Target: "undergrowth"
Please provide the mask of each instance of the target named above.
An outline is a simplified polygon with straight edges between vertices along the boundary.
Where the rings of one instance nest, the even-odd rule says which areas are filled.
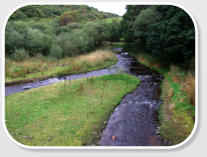
[[[56,59],[45,57],[41,55],[40,54],[35,57],[31,57],[25,60],[19,62],[6,59],[6,82],[9,82],[23,80],[39,78],[46,78],[56,76],[68,75],[71,74],[85,72],[96,70],[107,67],[116,63],[117,59],[115,55],[109,51],[103,50],[98,50],[89,54],[81,55],[73,57],[66,57],[62,59]]]

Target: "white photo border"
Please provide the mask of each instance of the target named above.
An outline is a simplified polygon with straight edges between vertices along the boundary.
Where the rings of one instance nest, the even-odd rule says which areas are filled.
[[[158,150],[175,149],[184,145],[189,142],[189,141],[194,135],[197,129],[198,125],[198,84],[198,32],[198,27],[195,19],[189,11],[181,5],[176,3],[168,2],[113,2],[103,2],[99,1],[101,2],[32,2],[24,3],[12,9],[6,19],[5,19],[3,28],[2,33],[3,34],[2,47],[3,56],[1,59],[1,63],[2,61],[3,65],[1,65],[1,74],[2,79],[1,86],[3,91],[0,92],[2,92],[2,96],[1,100],[2,104],[2,124],[5,131],[8,137],[17,145],[27,149],[59,149],[84,150],[88,150],[86,149],[93,150],[139,150],[137,149],[145,150],[143,149],[151,150],[155,149]],[[196,95],[195,108],[195,122],[194,127],[190,135],[182,142],[176,145],[170,146],[31,146],[25,145],[17,141],[11,136],[6,127],[5,120],[5,30],[7,22],[9,18],[14,12],[22,7],[30,5],[82,5],[99,4],[110,4],[115,3],[113,4],[136,5],[170,5],[175,6],[185,11],[191,18],[194,24],[195,30],[195,88]]]

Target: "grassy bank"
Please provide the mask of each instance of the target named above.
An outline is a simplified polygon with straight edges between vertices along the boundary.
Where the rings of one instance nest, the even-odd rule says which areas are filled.
[[[54,76],[67,75],[77,73],[86,72],[101,69],[107,67],[116,63],[117,59],[115,55],[109,51],[98,50],[89,54],[81,55],[73,57],[67,57],[62,59],[56,60],[48,58],[49,57],[38,56],[31,58],[29,58],[23,61],[17,62],[10,60],[6,60],[6,82],[18,81],[22,80],[35,79],[39,79],[46,78]]]
[[[195,74],[189,71],[184,71],[175,66],[171,66],[168,68],[162,64],[153,57],[147,54],[140,53],[136,57],[139,62],[163,74],[164,78],[161,87],[162,91],[161,98],[163,101],[162,105],[160,106],[159,113],[160,126],[159,130],[162,137],[169,141],[169,145],[174,145],[179,143],[185,140],[191,133],[194,126],[195,110]]]
[[[105,126],[107,121],[113,110],[125,95],[135,89],[139,82],[137,78],[133,76],[125,74],[117,74],[113,75],[106,75],[93,78],[76,80],[63,82],[50,85],[15,94],[7,97],[5,102],[6,112],[6,125],[9,132],[15,140],[26,145],[36,145],[40,146],[47,145],[53,146],[76,145],[92,145],[96,144]]]

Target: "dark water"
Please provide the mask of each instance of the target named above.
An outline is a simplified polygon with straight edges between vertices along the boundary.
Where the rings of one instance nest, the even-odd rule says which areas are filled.
[[[161,82],[163,78],[159,73],[155,72],[148,68],[138,63],[137,63],[136,59],[131,56],[127,53],[121,53],[122,60],[127,73],[137,76],[141,81],[140,85],[131,93],[127,95],[115,109],[109,120],[100,140],[99,143],[102,146],[156,146],[167,145],[160,136],[157,128],[158,126],[158,121],[157,112],[158,108],[162,101],[159,99],[161,91],[160,86]]]
[[[69,80],[90,77],[123,72],[124,73],[128,73],[132,75],[137,76],[141,81],[140,85],[131,93],[127,95],[115,109],[109,120],[100,140],[99,144],[103,146],[155,146],[166,145],[166,144],[159,135],[157,129],[158,125],[157,112],[159,106],[161,102],[160,98],[159,100],[161,90],[160,89],[160,84],[163,78],[159,73],[155,72],[148,68],[138,63],[137,63],[136,59],[131,56],[126,52],[122,52],[122,48],[117,48],[113,50],[121,53],[117,55],[118,61],[115,65],[105,69],[80,74],[76,74],[62,77],[56,77],[41,81],[13,86],[9,86],[5,88],[5,94],[6,96],[27,90],[34,88],[36,88],[65,80]]]

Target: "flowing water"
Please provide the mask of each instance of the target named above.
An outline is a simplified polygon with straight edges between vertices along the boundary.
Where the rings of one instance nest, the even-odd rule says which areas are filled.
[[[134,58],[127,53],[121,52],[121,62],[122,66],[126,68],[126,72],[130,74],[138,77],[141,81],[140,85],[131,93],[127,95],[123,98],[121,102],[115,109],[109,120],[100,140],[98,145],[105,146],[158,146],[167,145],[167,143],[163,140],[159,134],[158,127],[158,119],[157,114],[158,108],[161,103],[160,96],[161,91],[160,86],[163,76],[156,72],[138,63],[135,58]]]
[[[36,88],[54,83],[62,81],[83,78],[103,75],[110,74],[120,73],[121,72],[130,74],[138,77],[141,81],[140,85],[131,93],[126,95],[122,100],[120,104],[116,107],[110,118],[102,135],[99,145],[104,146],[144,146],[167,145],[161,138],[157,129],[158,125],[157,111],[160,104],[161,104],[160,95],[160,85],[163,78],[160,74],[138,63],[135,58],[134,58],[127,53],[122,51],[122,48],[117,48],[113,50],[121,53],[116,55],[119,61],[115,65],[105,69],[79,74],[75,74],[67,76],[61,77],[56,77],[41,81],[31,83],[27,83],[13,86],[9,86],[5,88],[5,94],[6,96],[27,90],[34,88]]]

